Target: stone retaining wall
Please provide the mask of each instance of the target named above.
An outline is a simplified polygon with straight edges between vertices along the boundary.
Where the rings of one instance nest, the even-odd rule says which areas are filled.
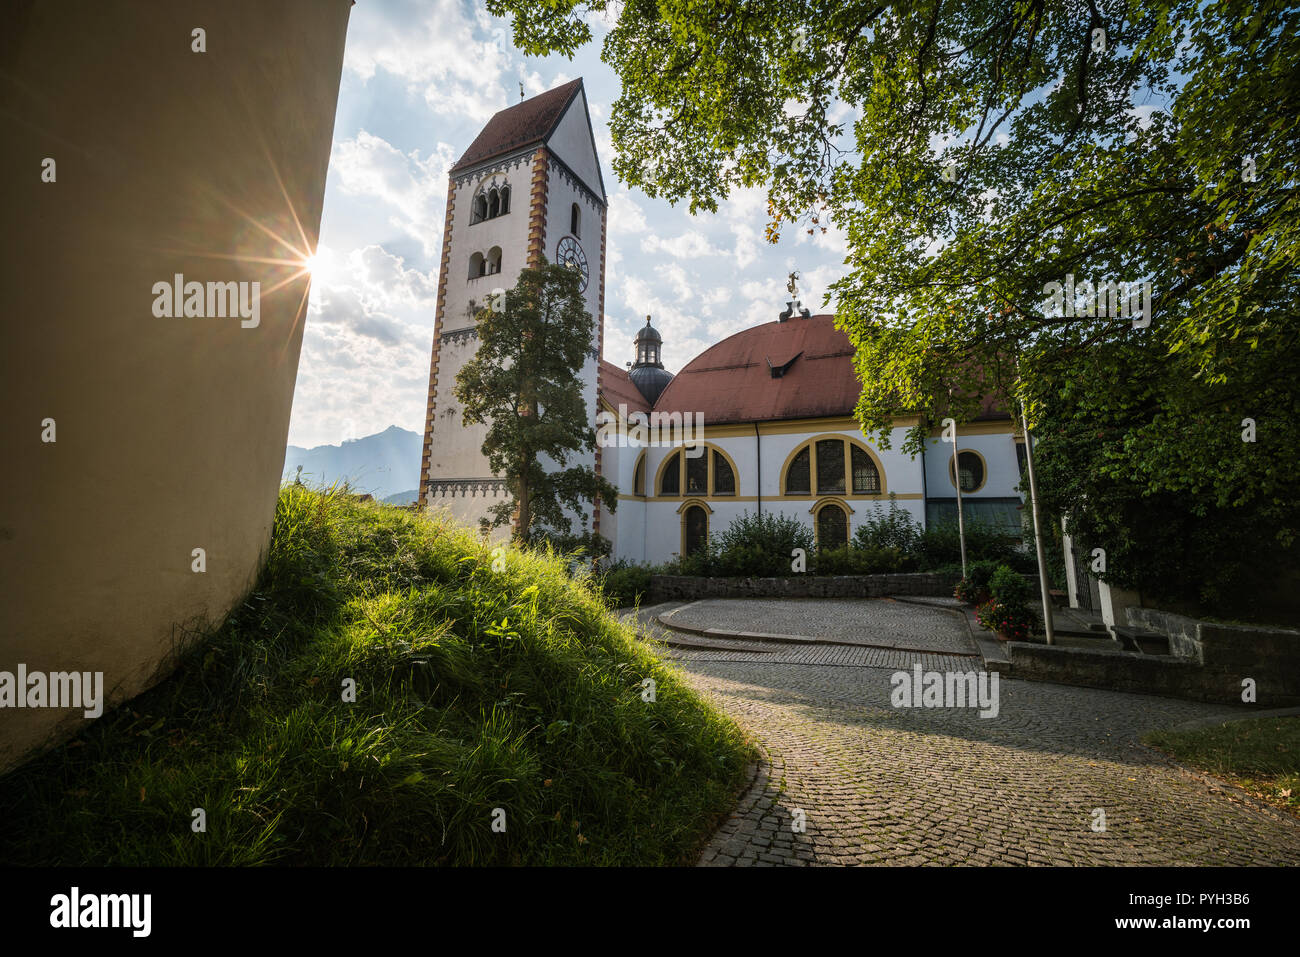
[[[871,598],[899,595],[951,597],[959,576],[949,574],[927,573],[906,573],[856,576],[795,576],[776,578],[708,578],[689,576],[654,575],[651,579],[651,602],[688,599],[753,597],[789,598]]]
[[[1300,705],[1300,632],[1284,629],[1221,625],[1153,609],[1129,607],[1125,612],[1130,625],[1169,636],[1171,656],[1157,656],[1109,650],[1047,646],[1043,644],[1016,642],[1008,644],[1012,677],[1132,692],[1149,693],[1224,704],[1238,704],[1259,708]],[[1256,699],[1252,706],[1242,702],[1243,679],[1254,679]]]
[[[1231,625],[1209,622],[1148,608],[1128,608],[1126,614],[1129,624],[1168,635],[1172,654],[1201,666],[1208,673],[1232,680],[1238,689],[1239,699],[1241,679],[1249,677],[1255,679],[1261,702],[1265,692],[1300,699],[1300,631],[1282,628]]]

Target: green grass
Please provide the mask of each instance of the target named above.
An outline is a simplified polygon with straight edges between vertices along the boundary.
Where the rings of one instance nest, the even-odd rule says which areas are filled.
[[[0,861],[33,865],[667,864],[688,862],[733,801],[754,750],[736,726],[708,705],[614,618],[590,583],[571,579],[561,558],[510,549],[497,558],[473,533],[406,511],[291,485],[280,492],[270,556],[253,592],[216,631],[191,646],[165,682],[100,719],[79,737],[0,779]],[[194,808],[206,810],[206,834],[191,829]],[[505,833],[492,831],[493,808],[505,809]],[[356,703],[341,700],[345,678],[356,681]],[[644,678],[655,680],[655,703],[642,700]]]
[[[1226,780],[1278,808],[1300,817],[1300,716],[1276,718],[1257,718],[1186,732],[1155,731],[1145,736],[1144,742],[1166,752],[1180,762]]]

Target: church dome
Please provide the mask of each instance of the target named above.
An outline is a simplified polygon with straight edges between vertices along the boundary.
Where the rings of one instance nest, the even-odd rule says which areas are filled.
[[[651,407],[673,379],[673,375],[661,366],[649,365],[636,365],[629,371],[628,376]]]
[[[705,421],[714,424],[739,423],[804,418],[843,417],[852,415],[863,388],[853,366],[854,350],[847,334],[835,327],[833,315],[824,314],[793,321],[776,321],[752,327],[719,342],[685,365],[657,401],[656,411],[704,414]]]

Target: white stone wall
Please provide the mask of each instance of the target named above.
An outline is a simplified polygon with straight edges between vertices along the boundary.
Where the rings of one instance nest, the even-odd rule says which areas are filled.
[[[495,289],[512,288],[526,262],[533,155],[531,151],[494,163],[456,179],[452,211],[445,294],[438,358],[439,365],[429,471],[422,481],[486,478],[493,474],[481,450],[486,436],[486,425],[463,426],[461,404],[454,394],[455,376],[477,350],[477,337],[447,335],[474,326],[472,301],[481,307]],[[451,491],[433,495],[431,505],[448,507],[457,520],[474,527],[500,495],[469,495]],[[495,180],[497,186],[510,185],[510,213],[473,223],[473,205],[480,187]],[[471,256],[477,252],[487,254],[494,246],[502,249],[500,273],[471,279],[469,272]]]
[[[709,445],[725,452],[735,465],[738,493],[734,496],[678,496],[667,498],[657,496],[656,476],[660,467],[677,449],[656,446],[647,450],[647,497],[643,500],[631,499],[636,449],[617,449],[617,465],[606,470],[606,477],[616,476],[622,493],[614,557],[659,564],[672,558],[682,548],[682,506],[689,498],[703,500],[710,510],[709,535],[721,533],[738,516],[758,513],[760,488],[763,514],[783,514],[814,528],[813,507],[827,498],[841,499],[849,508],[849,536],[867,519],[888,505],[889,493],[914,497],[896,500],[919,523],[924,517],[921,462],[898,451],[906,430],[898,427],[891,436],[892,449],[881,450],[854,429],[765,434],[761,437],[762,474],[759,478],[758,445],[753,434],[708,439]],[[808,441],[838,435],[853,438],[872,449],[880,465],[884,492],[879,496],[831,495],[781,496],[783,470],[791,453]]]
[[[983,458],[985,466],[985,484],[975,492],[963,492],[963,498],[1003,498],[1016,496],[1020,477],[1015,440],[1008,422],[1006,432],[963,434],[960,425],[957,429],[957,446],[960,451],[974,451]],[[926,474],[929,496],[936,498],[951,498],[956,496],[956,489],[949,475],[949,465],[953,452],[952,443],[931,437],[926,446]]]

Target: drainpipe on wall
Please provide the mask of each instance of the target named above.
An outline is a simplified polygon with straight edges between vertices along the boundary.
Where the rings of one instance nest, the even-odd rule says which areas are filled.
[[[756,440],[756,459],[757,457],[756,479],[757,514],[761,518],[762,510],[761,485],[761,437],[759,429],[759,424],[755,420],[754,425]]]
[[[921,522],[923,531],[928,528],[928,485],[926,471],[926,460],[925,451],[929,438],[928,433],[923,439],[921,447],[922,487],[923,494],[922,505],[922,513]]]

